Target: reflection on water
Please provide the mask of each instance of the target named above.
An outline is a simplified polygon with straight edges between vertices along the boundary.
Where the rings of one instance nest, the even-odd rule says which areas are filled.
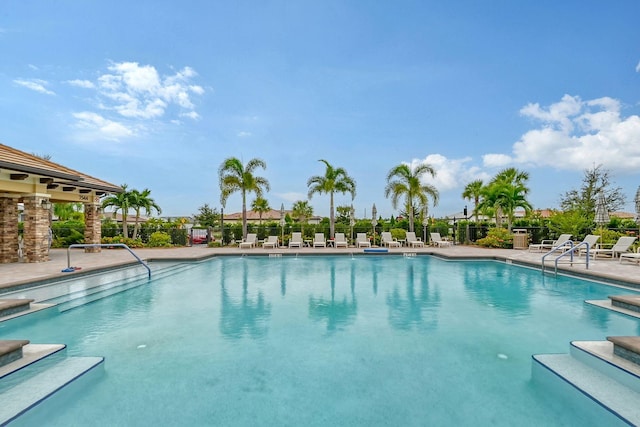
[[[329,282],[330,290],[330,298],[309,296],[309,317],[315,321],[324,321],[328,332],[332,333],[337,330],[341,330],[354,322],[357,315],[357,301],[355,295],[355,279],[354,266],[351,267],[351,276],[350,297],[344,296],[340,299],[336,300],[335,291],[336,283],[335,260],[330,261],[330,278]]]
[[[271,314],[271,303],[266,303],[262,291],[258,291],[257,295],[253,298],[249,296],[248,281],[248,263],[245,261],[242,268],[242,292],[239,300],[230,296],[230,293],[225,284],[226,271],[225,270],[226,263],[222,263],[220,275],[221,279],[221,311],[220,330],[223,335],[227,337],[237,339],[247,335],[253,338],[260,338],[266,336],[268,329],[267,322]]]
[[[438,288],[430,288],[427,265],[422,263],[421,273],[416,280],[414,260],[407,260],[406,278],[404,281],[404,296],[401,290],[401,286],[396,283],[394,287],[387,296],[386,303],[389,308],[389,323],[393,328],[403,330],[409,330],[413,328],[419,329],[433,329],[437,328],[438,322],[437,314],[440,306],[440,294]]]
[[[505,312],[513,316],[521,316],[530,314],[530,301],[534,284],[529,281],[530,276],[529,272],[516,268],[511,268],[495,263],[487,263],[485,268],[464,268],[464,286],[468,295],[484,305],[488,305],[500,311]]]

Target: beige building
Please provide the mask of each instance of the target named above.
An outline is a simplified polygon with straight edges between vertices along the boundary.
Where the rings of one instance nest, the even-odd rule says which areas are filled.
[[[101,197],[109,193],[120,193],[122,188],[31,154],[0,144],[0,263],[19,262],[19,250],[21,249],[24,262],[39,262],[48,261],[49,235],[51,220],[52,203],[80,203],[84,204],[85,226],[85,243],[93,244],[101,242]],[[18,203],[23,203],[24,236],[21,245],[18,228]],[[86,250],[96,252],[101,250],[97,247]]]

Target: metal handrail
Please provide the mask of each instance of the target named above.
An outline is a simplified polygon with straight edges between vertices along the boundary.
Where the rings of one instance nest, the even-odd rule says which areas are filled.
[[[150,267],[131,250],[126,244],[120,243],[113,243],[109,244],[73,244],[68,247],[67,253],[68,267],[66,268],[71,268],[70,254],[70,250],[73,248],[101,247],[119,247],[127,249],[135,258],[138,262],[146,268],[148,272],[148,278],[151,279],[151,271]]]
[[[556,250],[565,246],[570,246],[570,249],[566,250],[556,257],[554,261],[555,267],[555,274],[557,277],[558,265],[560,259],[565,256],[570,255],[570,263],[573,264],[574,262],[574,253],[582,247],[586,247],[586,259],[585,264],[587,269],[589,268],[590,250],[590,246],[588,242],[581,242],[574,246],[574,244],[571,240],[561,245],[554,248],[542,257],[542,272],[544,275],[545,263],[545,257],[556,251]]]

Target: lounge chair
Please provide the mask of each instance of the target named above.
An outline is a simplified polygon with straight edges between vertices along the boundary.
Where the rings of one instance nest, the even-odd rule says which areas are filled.
[[[596,248],[596,245],[601,236],[597,235],[592,235],[590,234],[586,236],[585,237],[581,243],[586,243],[590,252]],[[578,250],[578,256],[582,256],[582,255],[587,253],[587,247],[583,246],[581,246]]]
[[[438,247],[450,247],[452,244],[452,242],[445,240],[443,240],[439,232],[431,232],[430,235],[431,243]]]
[[[263,248],[272,248],[274,249],[279,247],[279,245],[278,236],[268,236],[267,241],[266,239],[263,243]]]
[[[344,233],[335,233],[334,244],[334,248],[343,247],[347,248],[348,247],[348,243],[345,237]]]
[[[325,247],[326,249],[326,241],[324,233],[315,233],[314,239],[313,242],[313,247]]]
[[[239,246],[240,249],[247,248],[253,248],[256,244],[257,240],[257,236],[253,233],[249,233],[246,238],[245,241],[240,243]]]
[[[301,232],[293,232],[290,240],[289,241],[289,248],[295,247],[302,248],[303,243],[302,234]]]
[[[407,246],[414,247],[424,247],[424,243],[420,238],[416,237],[415,232],[406,232],[406,238]]]
[[[401,246],[400,242],[399,242],[392,237],[391,232],[382,232],[381,235],[381,242],[383,246],[394,247],[399,247]]]
[[[365,233],[357,233],[356,242],[356,246],[357,248],[366,247],[371,247],[371,244]]]
[[[543,240],[538,244],[533,244],[529,245],[529,251],[536,250],[540,252],[544,250],[554,250],[558,248],[567,244],[570,240],[572,235],[570,234],[561,234],[557,240],[553,240],[547,239]]]
[[[616,242],[611,249],[599,248],[590,251],[590,255],[595,259],[600,255],[610,256],[611,258],[615,258],[623,254],[628,252],[630,248],[633,244],[637,237],[625,236],[619,238],[617,242]]]
[[[629,252],[621,253],[620,256],[620,264],[624,260],[637,263],[640,264],[640,247],[638,247],[636,252]]]

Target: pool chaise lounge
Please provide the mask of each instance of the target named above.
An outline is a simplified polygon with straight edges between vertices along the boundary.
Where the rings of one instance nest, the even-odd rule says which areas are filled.
[[[564,245],[569,242],[572,236],[571,234],[561,234],[557,240],[546,239],[537,244],[529,244],[529,251],[535,250],[541,252],[546,249],[547,250],[554,250]]]
[[[591,250],[590,254],[594,259],[601,255],[608,256],[612,258],[620,257],[624,254],[628,252],[630,248],[633,244],[637,237],[625,236],[619,238],[612,248],[607,249],[603,248],[599,248]],[[626,259],[630,256],[625,255]]]
[[[345,237],[344,233],[335,233],[334,246],[335,248],[342,247],[346,248],[348,247],[348,243]]]
[[[296,247],[298,248],[302,248],[303,243],[302,234],[301,232],[293,232],[290,240],[288,246],[290,248]]]
[[[245,241],[240,243],[239,246],[240,249],[246,248],[249,249],[255,247],[257,240],[257,235],[253,233],[249,233],[246,238]]]
[[[357,233],[356,242],[356,246],[357,248],[366,247],[371,247],[371,244],[365,233]]]
[[[399,247],[402,245],[397,240],[393,239],[391,232],[382,232],[381,235],[381,241],[383,246],[392,247]]]
[[[407,231],[406,236],[407,245],[411,247],[424,247],[424,243],[421,239],[416,237],[415,232],[408,232]]]
[[[274,249],[279,247],[278,238],[277,236],[268,236],[267,241],[266,239],[263,243],[263,248],[265,249],[270,248]]]
[[[313,242],[313,247],[322,247],[326,248],[326,241],[325,237],[323,233],[315,233],[314,239]]]
[[[431,243],[438,247],[448,247],[452,246],[452,242],[442,239],[442,238],[439,232],[432,232],[431,234],[430,232]]]

